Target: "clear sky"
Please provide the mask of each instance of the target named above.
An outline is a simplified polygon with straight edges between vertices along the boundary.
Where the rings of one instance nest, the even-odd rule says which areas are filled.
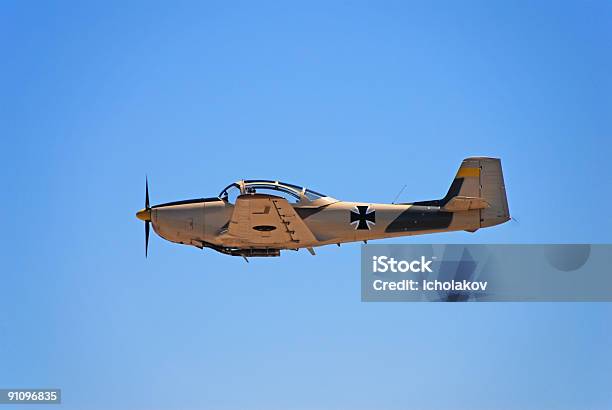
[[[215,195],[227,184],[241,178],[279,179],[310,187],[339,199],[390,202],[405,183],[401,201],[434,199],[445,193],[462,158],[479,154],[502,158],[511,212],[519,221],[471,234],[464,232],[391,240],[387,243],[610,243],[612,229],[610,161],[612,150],[612,5],[609,1],[288,2],[82,2],[13,1],[0,5],[0,102],[2,234],[0,244],[4,265],[0,290],[0,387],[60,387],[66,409],[491,409],[608,409],[612,407],[612,305],[595,303],[381,304],[360,303],[359,244],[320,248],[315,258],[304,251],[286,253],[280,258],[244,260],[166,242],[153,234],[148,259],[144,258],[144,227],[133,215],[143,206],[145,172],[149,177],[152,203]]]

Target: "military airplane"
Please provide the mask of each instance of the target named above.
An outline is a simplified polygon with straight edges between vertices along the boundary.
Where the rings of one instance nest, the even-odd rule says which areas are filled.
[[[148,179],[146,183],[145,207],[135,215],[145,223],[145,257],[148,253],[149,230],[150,223],[158,235],[171,242],[211,249],[229,255],[246,257],[265,257],[280,256],[280,251],[305,248],[314,255],[314,247],[359,241],[462,230],[472,232],[506,222],[510,219],[500,159],[472,156],[463,161],[446,195],[440,199],[407,203],[375,203],[342,201],[301,186],[270,180],[243,180],[230,184],[216,197],[185,200],[149,206]]]

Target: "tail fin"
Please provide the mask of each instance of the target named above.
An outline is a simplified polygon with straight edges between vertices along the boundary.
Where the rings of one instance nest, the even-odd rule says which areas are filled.
[[[440,206],[444,210],[452,212],[479,210],[480,216],[479,227],[488,227],[507,222],[510,218],[500,159],[483,157],[471,157],[464,159],[445,197],[439,200],[417,202],[413,205],[427,205]]]
[[[480,207],[480,227],[487,227],[497,225],[508,221],[510,217],[502,170],[500,159],[495,158],[477,157],[465,158],[462,163],[450,189],[445,198],[447,204],[453,200],[453,197],[469,197],[481,199],[485,201],[485,206]]]

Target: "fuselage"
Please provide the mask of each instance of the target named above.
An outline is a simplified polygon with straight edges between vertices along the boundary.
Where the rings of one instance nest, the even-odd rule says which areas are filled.
[[[478,210],[455,213],[443,211],[439,206],[423,206],[407,204],[378,204],[358,202],[337,201],[317,208],[293,206],[297,213],[316,238],[315,242],[297,244],[293,242],[270,243],[265,246],[281,249],[293,249],[367,240],[459,230],[475,230],[479,228],[479,214]],[[226,232],[234,211],[234,205],[219,198],[207,198],[198,200],[152,207],[151,220],[155,232],[164,239],[173,242],[201,247],[208,243],[222,247],[237,247],[238,241]],[[371,213],[375,212],[375,221],[359,220],[359,207],[363,207]]]

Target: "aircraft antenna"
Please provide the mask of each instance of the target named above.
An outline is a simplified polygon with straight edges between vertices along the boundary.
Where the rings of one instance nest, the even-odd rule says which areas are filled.
[[[392,202],[392,204],[396,204],[395,203],[404,190],[406,188],[407,184],[405,184],[398,193]]]

